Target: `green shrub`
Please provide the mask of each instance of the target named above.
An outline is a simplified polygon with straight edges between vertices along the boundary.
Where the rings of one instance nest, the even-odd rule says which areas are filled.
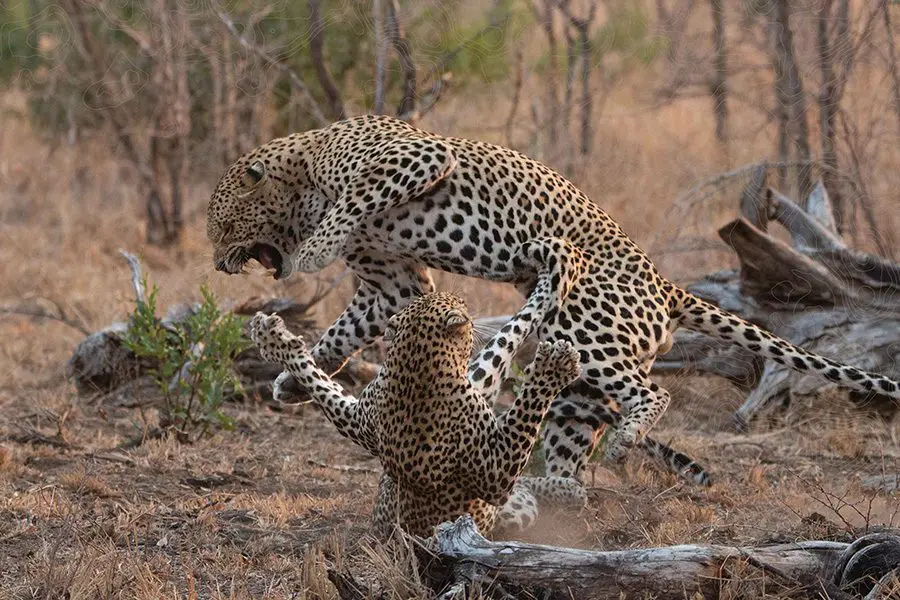
[[[185,321],[175,324],[163,324],[156,316],[156,298],[158,290],[155,285],[146,301],[137,303],[125,339],[126,347],[137,355],[153,364],[151,372],[165,400],[160,418],[160,428],[183,441],[190,441],[218,429],[233,429],[234,420],[222,411],[222,404],[227,395],[241,390],[241,384],[233,369],[233,358],[250,344],[243,334],[243,320],[235,315],[221,312],[212,293],[201,285],[202,303]]]

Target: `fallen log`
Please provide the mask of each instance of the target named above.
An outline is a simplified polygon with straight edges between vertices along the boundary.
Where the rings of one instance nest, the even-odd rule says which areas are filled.
[[[490,541],[480,535],[471,517],[463,516],[453,522],[439,525],[434,536],[420,545],[419,561],[425,578],[442,599],[462,598],[476,590],[486,595],[504,593],[516,598],[535,598],[581,600],[626,597],[652,597],[659,600],[682,599],[699,593],[701,597],[718,598],[733,575],[747,581],[752,573],[762,588],[771,593],[781,590],[800,598],[824,591],[832,598],[858,597],[878,592],[877,581],[889,582],[900,567],[900,531],[888,531],[866,536],[850,544],[830,541],[811,541],[756,547],[743,547],[719,545],[680,545],[671,547],[609,551],[592,551],[508,541]]]
[[[124,336],[129,326],[127,322],[116,322],[101,330],[90,334],[76,348],[66,365],[66,374],[80,395],[110,398],[121,396],[129,403],[134,394],[128,393],[133,383],[145,377],[154,366],[134,355],[124,344]],[[291,330],[311,340],[318,340],[322,333],[310,315],[311,308],[325,295],[318,293],[308,302],[302,303],[289,299],[277,298],[271,299],[251,298],[231,308],[234,315],[251,316],[258,311],[280,314]],[[278,365],[268,363],[261,358],[255,347],[251,347],[236,356],[232,364],[247,393],[258,396],[264,401],[271,401],[271,383],[283,369]],[[336,378],[353,388],[374,378],[378,367],[363,356],[358,356],[351,359]],[[160,322],[165,327],[174,328],[194,314],[200,305],[181,304],[171,307]],[[130,267],[136,302],[146,301],[140,264],[134,256],[122,251]],[[126,390],[125,394],[117,394],[116,390]]]

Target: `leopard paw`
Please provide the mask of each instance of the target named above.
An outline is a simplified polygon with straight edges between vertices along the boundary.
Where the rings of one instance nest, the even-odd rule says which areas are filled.
[[[302,337],[295,335],[288,331],[282,318],[276,314],[266,315],[259,311],[250,321],[250,337],[259,350],[263,359],[267,361],[282,364],[300,354],[309,354],[306,345]]]
[[[532,366],[532,376],[549,385],[561,389],[578,379],[581,372],[581,363],[580,354],[568,341],[558,341],[554,343],[544,342],[539,344]]]
[[[612,462],[624,462],[628,452],[637,444],[637,436],[635,432],[627,428],[624,428],[615,430],[605,449],[605,458]]]

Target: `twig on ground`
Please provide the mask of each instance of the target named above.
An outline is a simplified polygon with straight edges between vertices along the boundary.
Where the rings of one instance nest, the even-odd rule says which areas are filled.
[[[34,304],[14,306],[4,306],[0,307],[0,314],[16,315],[42,319],[47,319],[56,321],[66,325],[76,330],[85,335],[91,335],[90,329],[86,326],[81,318],[76,320],[69,316],[63,308],[56,302],[47,298],[39,297],[34,299]],[[36,303],[45,303],[51,305],[54,310],[50,311],[37,305]]]
[[[307,464],[322,468],[344,472],[376,473],[380,470],[370,467],[351,465],[330,465],[326,463],[308,458]]]
[[[16,423],[11,424],[22,432],[20,435],[8,435],[7,438],[18,443],[25,444],[33,443],[42,444],[64,449],[76,449],[81,447],[68,442],[59,432],[53,436],[47,436],[30,427],[25,427]]]

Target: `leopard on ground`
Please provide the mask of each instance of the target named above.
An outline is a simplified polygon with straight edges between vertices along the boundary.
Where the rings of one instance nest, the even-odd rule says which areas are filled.
[[[388,116],[359,116],[323,128],[276,139],[245,154],[226,169],[209,202],[207,230],[217,270],[237,274],[253,258],[282,279],[294,272],[314,272],[341,257],[361,281],[356,295],[310,352],[317,364],[330,373],[339,369],[348,357],[382,334],[389,318],[420,295],[434,290],[428,267],[528,288],[534,280],[533,267],[515,257],[518,247],[531,240],[556,239],[580,250],[587,270],[536,332],[541,340],[570,342],[582,355],[582,377],[562,391],[550,410],[542,441],[548,474],[578,478],[606,423],[616,428],[605,448],[607,457],[618,460],[635,444],[666,459],[672,468],[701,483],[710,481],[707,473],[685,456],[653,440],[646,435],[666,409],[670,394],[650,379],[649,371],[657,355],[670,350],[674,331],[681,326],[727,340],[785,366],[818,373],[826,379],[866,394],[880,394],[900,401],[897,382],[809,353],[684,291],[662,277],[648,257],[605,212],[573,184],[548,167],[513,150],[483,142],[432,134]],[[283,398],[296,386],[287,373],[277,379],[276,392]],[[475,380],[488,374],[475,370]]]
[[[568,342],[540,343],[534,361],[526,368],[520,393],[510,409],[498,416],[492,408],[502,377],[524,339],[533,332],[555,303],[549,277],[545,277],[523,308],[482,349],[470,368],[474,326],[463,301],[448,293],[432,293],[416,299],[387,322],[385,360],[375,379],[354,399],[316,365],[303,339],[288,332],[279,316],[259,313],[251,320],[251,336],[264,359],[280,364],[307,390],[339,432],[379,458],[384,470],[373,515],[373,533],[388,539],[396,526],[415,535],[429,536],[436,525],[469,512],[484,534],[496,529],[508,532],[527,528],[537,516],[538,502],[548,500],[557,508],[582,508],[587,497],[577,479],[520,477],[536,441],[543,416],[559,391],[579,376],[580,355]],[[472,377],[485,364],[490,365],[492,379]]]

